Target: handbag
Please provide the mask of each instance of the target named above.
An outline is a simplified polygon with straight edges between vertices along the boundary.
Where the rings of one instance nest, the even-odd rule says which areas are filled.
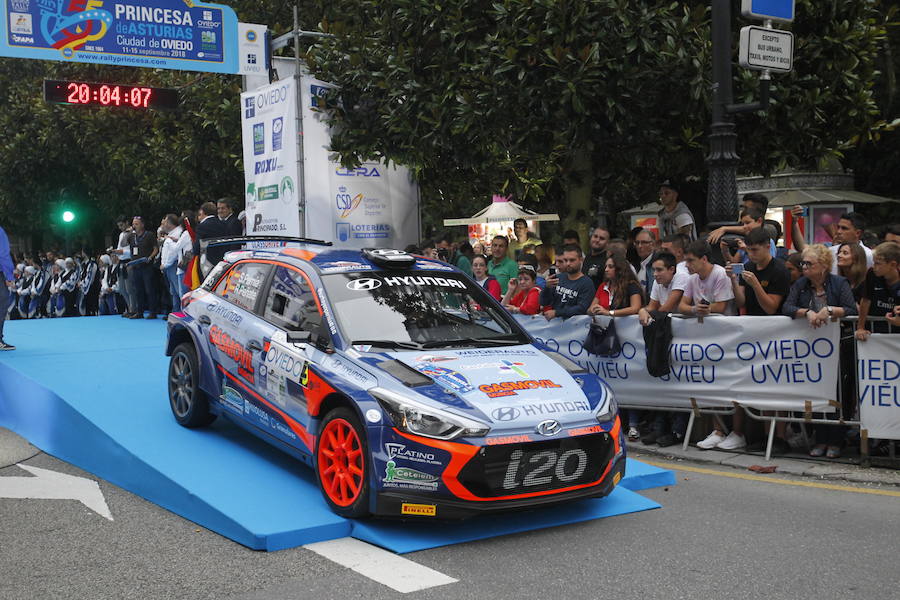
[[[592,320],[587,337],[583,345],[585,350],[590,354],[602,356],[612,356],[618,354],[621,350],[621,346],[616,332],[614,319],[611,318],[605,326],[597,322]]]
[[[185,250],[182,255],[177,264],[177,270],[185,271],[190,263],[193,256],[192,250]]]

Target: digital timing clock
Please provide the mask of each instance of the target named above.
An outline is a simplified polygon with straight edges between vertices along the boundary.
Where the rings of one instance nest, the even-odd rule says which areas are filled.
[[[89,106],[120,107],[139,109],[152,109],[171,110],[178,107],[178,90],[172,89],[103,83],[51,80],[44,80],[44,99],[48,102],[60,104]]]

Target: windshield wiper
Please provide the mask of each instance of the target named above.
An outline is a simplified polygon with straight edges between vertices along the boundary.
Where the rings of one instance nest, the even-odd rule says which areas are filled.
[[[421,350],[424,346],[415,342],[408,342],[393,340],[355,340],[351,342],[351,346],[362,345],[367,345],[385,348],[402,349]]]
[[[484,338],[462,338],[449,340],[431,341],[422,343],[422,348],[432,348],[450,346],[487,344],[496,345],[518,345],[522,343],[516,335],[508,336]]]

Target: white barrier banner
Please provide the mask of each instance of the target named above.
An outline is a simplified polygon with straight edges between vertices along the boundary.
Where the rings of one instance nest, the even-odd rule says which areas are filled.
[[[867,430],[869,437],[880,439],[900,439],[900,334],[872,334],[866,342],[857,342],[857,370],[861,428]]]
[[[242,130],[246,193],[247,235],[267,235],[298,236],[300,232],[297,160],[296,85],[292,77],[241,95],[242,103]]]
[[[818,329],[812,329],[805,320],[793,320],[787,317],[722,316],[706,317],[702,323],[695,319],[672,318],[673,339],[669,348],[669,374],[657,378],[648,374],[642,328],[637,317],[615,318],[615,324],[622,351],[612,358],[593,355],[584,350],[583,343],[588,333],[591,316],[577,316],[566,320],[516,316],[520,323],[538,340],[600,376],[612,387],[619,404],[653,406],[690,407],[693,398],[700,407],[731,406],[733,402],[763,410],[805,410],[807,401],[814,412],[834,412],[839,361],[839,326],[834,322]],[[607,324],[609,317],[596,317],[599,323]]]

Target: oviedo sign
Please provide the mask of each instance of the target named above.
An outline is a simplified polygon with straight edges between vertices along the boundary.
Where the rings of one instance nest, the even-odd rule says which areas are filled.
[[[0,0],[4,13],[0,23],[0,56],[156,68],[192,70],[208,72],[237,73],[239,69],[237,17],[232,9],[226,6],[187,0],[85,0],[78,2],[67,0]]]

